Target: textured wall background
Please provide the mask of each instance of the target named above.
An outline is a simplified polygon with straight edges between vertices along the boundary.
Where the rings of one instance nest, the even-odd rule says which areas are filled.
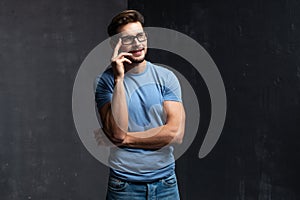
[[[227,119],[221,138],[213,150],[206,158],[200,160],[196,157],[207,128],[210,110],[204,83],[197,73],[189,69],[189,63],[169,53],[154,51],[151,55],[152,60],[172,66],[180,71],[190,81],[198,95],[200,104],[201,118],[200,128],[196,139],[189,150],[177,162],[177,169],[180,182],[181,192],[183,199],[189,199],[230,200],[234,199],[245,200],[277,200],[281,199],[290,200],[300,199],[299,187],[300,151],[299,152],[300,91],[300,2],[295,0],[238,1],[234,0],[224,1],[218,0],[152,1],[130,0],[128,6],[139,10],[145,15],[147,26],[156,26],[174,29],[184,33],[196,40],[208,51],[220,70],[225,84],[228,101]]]
[[[177,170],[182,199],[233,200],[258,200],[295,200],[300,198],[299,183],[300,154],[299,150],[300,72],[300,2],[296,0],[258,1],[216,0],[156,1],[132,0],[128,1],[64,0],[60,1],[32,0],[28,1],[2,0],[0,4],[0,142],[0,198],[9,200],[28,199],[62,200],[69,199],[104,199],[108,170],[88,153],[77,135],[72,119],[72,87],[78,69],[84,58],[93,48],[107,37],[105,30],[108,22],[115,13],[128,7],[138,9],[146,16],[146,25],[170,28],[183,32],[199,42],[210,54],[219,68],[225,84],[228,100],[228,110],[226,123],[221,138],[211,153],[203,159],[198,159],[197,155],[209,122],[210,104],[206,87],[200,75],[184,60],[170,53],[151,49],[148,58],[152,61],[166,64],[172,66],[183,74],[190,82],[199,97],[201,112],[201,121],[197,137],[190,148],[177,162]]]
[[[107,181],[106,179],[107,169],[87,152],[80,140],[75,129],[72,116],[72,88],[78,68],[88,53],[103,40],[107,38],[106,27],[113,15],[127,7],[127,1],[112,0],[108,1],[90,0],[86,1],[74,0],[51,1],[41,0],[19,1],[13,0],[1,0],[0,5],[0,103],[1,107],[0,120],[0,199],[10,200],[31,199],[47,200],[104,199]]]

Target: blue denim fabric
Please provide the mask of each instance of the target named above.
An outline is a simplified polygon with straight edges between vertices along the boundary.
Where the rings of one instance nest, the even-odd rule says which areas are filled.
[[[124,181],[114,177],[110,176],[109,178],[107,195],[106,199],[109,200],[180,200],[179,194],[176,175],[174,174],[166,178],[161,179],[155,182],[147,183],[137,183]]]

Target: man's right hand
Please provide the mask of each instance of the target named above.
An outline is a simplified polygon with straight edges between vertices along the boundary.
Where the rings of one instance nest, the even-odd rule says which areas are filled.
[[[122,44],[121,41],[121,39],[120,38],[114,49],[112,58],[111,59],[111,64],[113,69],[114,77],[115,80],[119,80],[124,78],[125,70],[124,63],[126,63],[131,64],[132,62],[125,56],[129,56],[133,55],[131,53],[123,52],[119,53],[120,48]]]

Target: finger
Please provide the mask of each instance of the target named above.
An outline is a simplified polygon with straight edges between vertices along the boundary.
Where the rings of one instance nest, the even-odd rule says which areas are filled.
[[[99,141],[103,140],[100,138],[102,137],[96,136],[95,139],[99,144]]]
[[[99,132],[94,132],[94,138],[97,139],[101,137],[101,133]]]
[[[121,58],[123,56],[131,56],[134,54],[126,52],[121,52],[118,56],[117,54],[117,58]]]
[[[115,47],[114,50],[113,54],[113,58],[117,57],[119,53],[119,50],[121,46],[121,38],[119,38],[118,42]]]
[[[100,146],[105,145],[105,143],[104,138],[99,137],[99,138],[96,139],[98,147],[99,146],[102,145]]]
[[[115,57],[114,56],[111,60],[111,62],[116,62],[117,60],[122,58],[123,57],[128,56],[132,56],[132,53],[122,52],[120,54]]]
[[[128,58],[124,57],[125,58],[120,59],[120,62],[124,63],[125,62],[130,63],[128,64],[132,64],[132,60],[131,62]]]
[[[96,137],[95,138],[97,142],[98,142],[102,140],[102,138],[98,136]]]

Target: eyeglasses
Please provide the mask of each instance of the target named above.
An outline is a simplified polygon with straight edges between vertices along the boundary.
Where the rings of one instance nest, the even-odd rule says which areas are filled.
[[[140,32],[142,33],[139,33],[135,36],[125,36],[121,37],[121,41],[123,45],[130,45],[134,43],[135,37],[139,42],[143,42],[147,40],[147,34],[144,32]]]

